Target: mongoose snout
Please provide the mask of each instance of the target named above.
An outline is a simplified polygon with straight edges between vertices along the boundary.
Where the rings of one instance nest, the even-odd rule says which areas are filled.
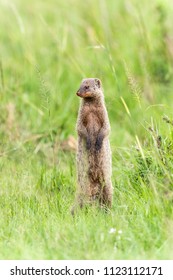
[[[76,94],[78,94],[76,95],[82,98],[91,97],[91,92],[89,92],[89,87],[87,90],[86,87],[82,88],[80,88],[77,92]]]
[[[76,95],[82,98],[90,97],[91,95],[91,93],[89,92],[78,90],[76,94],[78,94]]]

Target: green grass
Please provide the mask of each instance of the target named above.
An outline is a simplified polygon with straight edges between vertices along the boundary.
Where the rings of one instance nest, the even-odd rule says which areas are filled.
[[[76,0],[62,1],[52,0],[48,1],[0,0],[0,112],[0,244],[0,259],[173,259],[173,127],[172,123],[173,53],[173,37],[172,28],[173,6],[172,1],[160,1],[90,0],[82,1]],[[79,104],[79,100],[75,94],[83,77],[97,77],[101,79],[104,87],[106,103],[112,130],[110,138],[113,158],[113,174],[114,198],[112,211],[108,215],[95,206],[79,211],[74,219],[70,214],[70,209],[75,197],[76,183],[75,151],[65,144],[69,136],[76,138],[75,126]],[[115,233],[110,233],[111,228],[116,229]]]

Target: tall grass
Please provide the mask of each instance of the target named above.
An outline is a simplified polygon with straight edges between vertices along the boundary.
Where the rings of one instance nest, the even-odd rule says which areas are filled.
[[[7,259],[163,259],[172,259],[173,211],[173,152],[172,99],[173,73],[172,24],[173,6],[172,1],[124,1],[75,0],[63,1],[44,1],[0,0],[0,111],[0,171],[1,175],[0,186],[0,259]],[[73,219],[70,214],[70,208],[74,200],[76,184],[75,150],[77,137],[75,127],[79,101],[75,94],[83,77],[97,77],[102,80],[112,131],[110,136],[113,160],[113,176],[114,196],[113,207],[110,214],[106,214],[95,206],[82,210]]]

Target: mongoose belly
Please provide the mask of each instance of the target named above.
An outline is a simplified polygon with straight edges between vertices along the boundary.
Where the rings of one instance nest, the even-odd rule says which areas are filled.
[[[87,131],[89,136],[90,136],[91,143],[94,144],[96,140],[96,138],[98,134],[101,127],[101,123],[100,120],[96,114],[91,112],[87,115],[86,116],[86,120],[84,122],[84,126],[86,126]]]

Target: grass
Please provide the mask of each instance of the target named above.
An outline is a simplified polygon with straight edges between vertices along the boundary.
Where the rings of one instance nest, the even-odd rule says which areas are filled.
[[[173,131],[172,95],[173,79],[173,41],[172,24],[173,6],[172,1],[136,1],[104,1],[92,0],[46,1],[0,0],[0,111],[0,213],[0,259],[169,259],[173,258]],[[76,186],[75,143],[76,135],[75,126],[79,104],[79,100],[75,94],[83,77],[99,77],[103,83],[106,103],[112,130],[110,138],[112,146],[114,199],[111,213],[106,214],[95,206],[81,211],[73,219],[70,214],[70,208],[74,200]]]

